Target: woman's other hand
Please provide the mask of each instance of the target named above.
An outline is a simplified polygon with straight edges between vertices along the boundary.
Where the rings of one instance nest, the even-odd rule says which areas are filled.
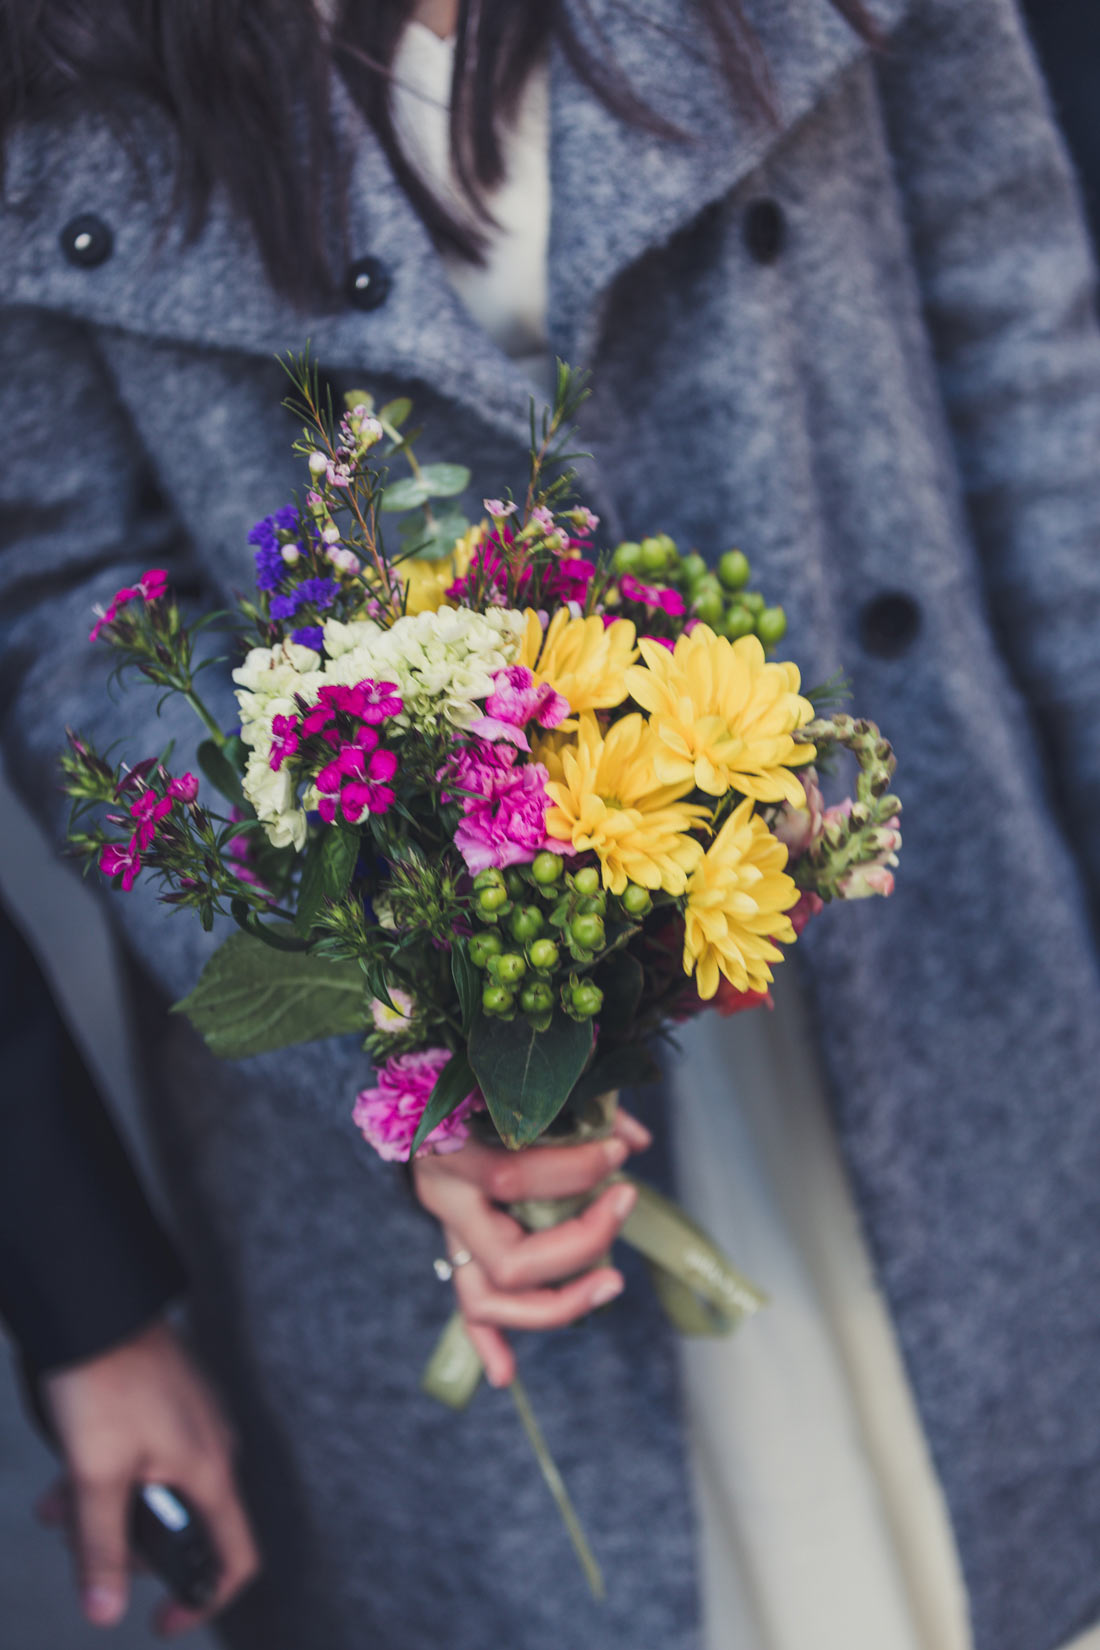
[[[129,1508],[135,1485],[158,1481],[181,1491],[204,1517],[222,1568],[217,1589],[207,1608],[194,1611],[169,1598],[157,1610],[156,1627],[170,1636],[194,1627],[222,1609],[257,1573],[260,1559],[234,1477],[232,1437],[211,1391],[171,1329],[159,1323],[108,1352],[43,1378],[42,1395],[64,1457],[66,1476],[41,1502],[38,1511],[45,1522],[69,1524],[84,1615],[95,1625],[110,1626],[122,1619],[128,1605],[131,1558],[128,1539]]]
[[[456,1268],[452,1279],[469,1334],[493,1386],[507,1385],[515,1375],[515,1359],[503,1329],[545,1329],[567,1325],[619,1295],[624,1284],[621,1273],[601,1262],[635,1202],[635,1189],[619,1182],[608,1187],[579,1215],[547,1230],[530,1234],[500,1206],[524,1200],[564,1198],[588,1193],[621,1168],[631,1154],[648,1148],[653,1139],[641,1123],[620,1109],[610,1139],[573,1146],[537,1146],[516,1153],[471,1142],[457,1152],[420,1158],[412,1166],[418,1200],[442,1225],[448,1256],[468,1252],[472,1259]]]

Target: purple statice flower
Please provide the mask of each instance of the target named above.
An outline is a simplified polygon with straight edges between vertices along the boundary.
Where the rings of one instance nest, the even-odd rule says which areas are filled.
[[[283,621],[290,619],[296,614],[301,603],[300,592],[296,589],[287,594],[277,594],[271,598],[269,610],[272,620]]]
[[[322,578],[310,578],[302,582],[297,588],[298,606],[310,605],[320,610],[328,609],[335,600],[339,587],[336,581]]]
[[[319,626],[306,626],[293,630],[291,638],[293,642],[310,648],[318,652],[322,652],[323,644],[323,629]]]
[[[277,529],[297,535],[299,530],[300,522],[299,512],[294,504],[288,504],[280,508],[271,519]]]

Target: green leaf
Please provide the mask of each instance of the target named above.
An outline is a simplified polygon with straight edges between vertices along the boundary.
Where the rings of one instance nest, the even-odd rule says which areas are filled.
[[[523,1016],[509,1022],[481,1016],[475,1023],[469,1038],[469,1061],[497,1129],[505,1144],[514,1150],[532,1143],[552,1123],[578,1080],[591,1051],[593,1036],[591,1022],[575,1022],[558,1010],[549,1029],[535,1033]]]
[[[241,933],[231,935],[208,961],[194,990],[172,1009],[186,1014],[214,1054],[222,1058],[238,1059],[284,1047],[361,1030],[368,1014],[364,979],[357,962],[328,960],[309,953],[275,950],[254,937]]]
[[[334,826],[323,831],[310,842],[305,857],[300,885],[295,925],[299,933],[308,933],[323,907],[326,898],[335,901],[342,899],[350,883],[358,855],[359,839],[358,833]]]
[[[579,1105],[596,1096],[623,1087],[641,1085],[654,1081],[659,1074],[657,1062],[647,1048],[639,1044],[631,1044],[612,1048],[598,1054],[594,1062],[581,1076],[574,1088],[571,1098],[574,1105]]]
[[[420,507],[429,500],[432,491],[416,477],[409,477],[401,480],[386,488],[382,495],[380,507],[383,511],[403,511]]]
[[[454,1111],[476,1085],[466,1054],[456,1053],[444,1066],[434,1087],[410,1148],[410,1161],[433,1129]]]
[[[470,959],[466,942],[458,939],[452,942],[451,961],[452,976],[459,1000],[463,1033],[469,1034],[480,1011],[482,984],[479,972]]]
[[[240,808],[249,808],[243,793],[240,776],[247,754],[240,738],[234,735],[221,746],[211,739],[204,740],[198,747],[197,756],[201,771],[210,784],[231,804]]]
[[[637,958],[625,951],[619,951],[609,958],[595,971],[594,977],[605,997],[600,1013],[601,1040],[612,1042],[628,1037],[632,1030],[644,987],[644,972]]]
[[[412,400],[405,398],[397,398],[385,404],[379,411],[377,415],[382,425],[389,425],[393,430],[398,430],[411,414],[413,406]]]
[[[462,493],[470,483],[471,473],[467,467],[457,464],[440,462],[421,466],[419,478],[425,487],[429,489],[431,496],[448,497]]]
[[[373,396],[367,390],[353,389],[346,392],[343,398],[345,406],[349,412],[359,405],[365,405],[369,411],[373,409]]]

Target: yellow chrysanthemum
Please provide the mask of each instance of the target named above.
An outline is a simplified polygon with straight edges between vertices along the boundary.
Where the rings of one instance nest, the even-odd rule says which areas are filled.
[[[677,895],[685,890],[688,875],[701,860],[704,849],[689,833],[694,824],[709,817],[709,810],[680,801],[690,786],[659,786],[653,770],[657,744],[644,718],[635,713],[613,724],[604,735],[594,714],[588,711],[580,716],[575,739],[559,750],[562,778],[546,784],[553,805],[546,813],[546,832],[557,840],[569,842],[576,852],[595,851],[600,861],[604,886],[620,894],[630,881]]]
[[[769,964],[783,959],[775,941],[794,942],[795,930],[785,912],[798,902],[798,888],[786,872],[787,850],[753,812],[752,798],[745,799],[726,822],[690,877],[685,915],[684,973],[695,971],[697,993],[706,1000],[716,995],[720,973],[739,991],[764,992],[773,978]]]
[[[470,529],[457,541],[450,555],[437,558],[411,557],[397,564],[396,570],[406,586],[407,594],[405,611],[411,615],[427,611],[438,611],[440,607],[451,604],[447,601],[446,592],[450,585],[467,573],[474,552],[482,540],[486,531],[484,523]]]
[[[631,621],[619,620],[606,627],[600,617],[573,618],[565,607],[556,611],[544,635],[537,614],[528,608],[526,630],[517,662],[531,668],[539,682],[546,682],[567,700],[573,713],[615,708],[628,696],[623,675],[637,657],[635,627]]]
[[[768,663],[759,639],[751,635],[731,642],[699,624],[690,635],[679,637],[674,652],[644,638],[639,645],[645,662],[626,671],[625,684],[633,700],[649,712],[663,745],[656,772],[664,783],[691,783],[711,795],[722,796],[731,788],[760,801],[804,805],[804,788],[790,769],[813,760],[814,746],[796,743],[791,735],[813,718],[813,706],[799,694],[800,672],[791,662]]]

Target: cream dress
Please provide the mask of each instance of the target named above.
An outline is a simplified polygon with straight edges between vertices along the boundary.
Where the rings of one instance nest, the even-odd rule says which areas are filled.
[[[790,965],[777,985],[775,1013],[757,1010],[726,1021],[710,1013],[687,1029],[672,1085],[680,1196],[741,1269],[768,1293],[771,1304],[731,1338],[684,1343],[683,1360],[701,1548],[706,1650],[969,1650],[971,1641],[956,1551],[896,1342],[865,1250],[840,1159]],[[509,146],[509,176],[490,202],[499,226],[483,266],[447,259],[448,277],[475,319],[527,372],[535,392],[545,396],[548,379],[546,324],[549,205],[547,84],[544,72],[531,78]],[[406,32],[395,63],[395,114],[402,141],[425,177],[461,211],[450,171],[447,121],[453,45],[415,22]],[[1074,1650],[1100,1650],[1100,1635],[1090,1634]]]

